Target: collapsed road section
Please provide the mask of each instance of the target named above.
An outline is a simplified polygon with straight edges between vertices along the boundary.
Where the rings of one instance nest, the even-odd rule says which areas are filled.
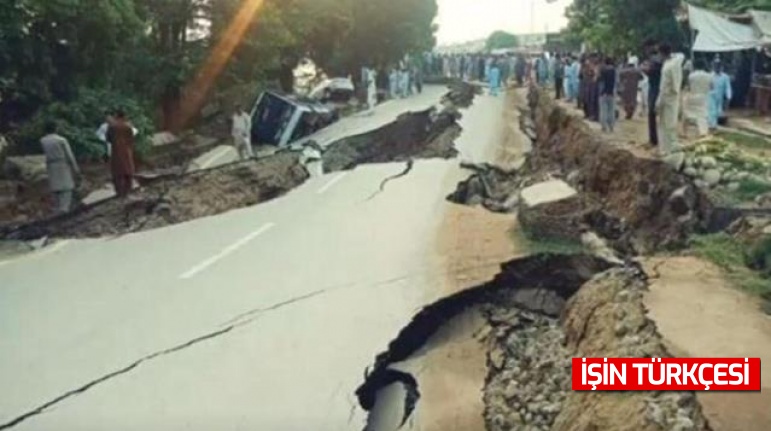
[[[520,113],[521,132],[532,140],[532,151],[517,169],[506,170],[490,165],[468,166],[475,174],[459,185],[457,191],[447,198],[452,202],[471,205],[482,205],[492,211],[517,214],[522,224],[527,225],[541,237],[554,237],[578,242],[585,233],[593,231],[621,253],[631,256],[684,245],[690,234],[708,229],[714,214],[713,206],[703,192],[690,180],[664,161],[640,157],[627,150],[607,143],[578,118],[567,113],[540,90],[533,88],[528,94],[528,108]],[[535,199],[524,199],[523,190],[534,187]],[[573,189],[569,194],[562,193],[565,188]]]
[[[707,230],[714,212],[707,195],[665,161],[641,158],[598,137],[579,119],[568,115],[541,91],[532,87],[520,119],[522,132],[532,140],[531,151],[524,161],[506,169],[491,164],[462,166],[473,173],[447,199],[453,203],[476,206],[517,217],[521,228],[530,240],[575,243],[580,251],[561,251],[557,254],[537,254],[505,264],[493,281],[441,300],[420,312],[376,360],[357,393],[361,406],[370,412],[367,430],[391,430],[414,419],[422,404],[441,403],[440,399],[421,398],[421,369],[403,365],[427,355],[438,332],[467,310],[473,309],[483,316],[486,327],[480,340],[487,357],[487,373],[483,394],[485,428],[489,430],[707,430],[711,428],[694,393],[581,393],[571,391],[571,357],[672,357],[643,304],[643,294],[649,289],[649,278],[634,258],[640,255],[684,245],[692,234]]]
[[[633,430],[709,430],[700,407],[692,393],[636,393],[631,395],[575,393],[571,391],[570,358],[611,356],[662,357],[669,356],[652,322],[646,318],[641,298],[648,281],[639,267],[618,267],[604,260],[587,255],[534,255],[504,264],[500,273],[490,282],[443,299],[423,309],[398,335],[385,352],[377,356],[372,370],[367,370],[364,382],[356,392],[361,406],[370,412],[366,431],[379,431],[395,429],[392,424],[404,425],[422,402],[442,402],[421,399],[420,376],[404,372],[399,366],[425,347],[439,330],[465,311],[471,309],[478,309],[486,319],[488,329],[484,340],[489,371],[484,391],[486,428],[490,430],[583,430],[594,429]],[[401,386],[403,391],[393,391],[394,386]],[[402,417],[389,418],[394,413]]]
[[[238,162],[207,170],[168,174],[144,180],[142,186],[125,199],[113,198],[82,208],[70,214],[17,227],[7,228],[0,233],[3,238],[14,240],[29,240],[44,237],[86,238],[119,235],[143,231],[184,222],[258,204],[281,196],[304,183],[310,177],[301,151],[283,150],[269,156],[250,161]],[[324,171],[329,172],[351,169],[362,164],[433,158],[452,158],[456,156],[454,141],[460,133],[458,106],[470,106],[478,88],[467,84],[454,83],[443,99],[444,108],[439,109],[434,107],[423,111],[405,113],[389,124],[358,136],[344,137],[322,149]]]

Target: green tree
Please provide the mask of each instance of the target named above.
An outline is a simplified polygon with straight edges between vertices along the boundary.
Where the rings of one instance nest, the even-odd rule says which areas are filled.
[[[569,20],[568,31],[585,42],[592,48],[610,54],[620,55],[630,51],[639,51],[645,40],[650,39],[667,42],[677,48],[682,48],[685,40],[684,34],[676,18],[676,11],[680,4],[680,0],[647,0],[643,2],[635,0],[575,0],[566,13]]]
[[[510,48],[514,48],[519,46],[519,41],[516,35],[503,31],[494,31],[488,38],[486,44],[486,48],[489,50]]]

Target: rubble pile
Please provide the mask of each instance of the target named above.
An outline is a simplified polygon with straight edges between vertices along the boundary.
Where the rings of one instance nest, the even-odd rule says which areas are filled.
[[[485,417],[488,431],[527,429],[538,430],[550,430],[562,408],[571,384],[571,359],[567,350],[563,347],[564,334],[556,319],[522,310],[491,308],[488,319],[495,329],[495,342],[488,354],[488,363],[491,373],[484,396],[486,408]]]
[[[462,167],[475,173],[467,179],[461,182],[453,193],[447,197],[448,201],[458,204],[473,206],[481,205],[492,212],[505,213],[511,213],[517,209],[519,202],[519,195],[518,191],[529,178],[518,175],[517,169],[507,170],[489,164],[462,164]]]
[[[710,429],[692,392],[671,393],[643,392],[630,394],[578,392],[571,391],[571,357],[669,357],[653,323],[647,319],[641,295],[647,287],[647,282],[639,269],[619,267],[600,273],[584,284],[565,306],[559,319],[527,310],[498,304],[490,306],[488,319],[492,327],[488,357],[490,373],[484,395],[486,407],[485,418],[489,430],[548,430],[565,431],[599,429],[638,431],[669,430],[689,431]]]
[[[299,153],[284,152],[258,160],[235,163],[216,169],[199,171],[183,175],[172,175],[153,179],[125,199],[113,198],[60,217],[30,224],[0,232],[7,239],[32,239],[45,236],[58,237],[95,237],[124,234],[158,228],[253,205],[276,198],[303,183],[310,176],[299,160]]]

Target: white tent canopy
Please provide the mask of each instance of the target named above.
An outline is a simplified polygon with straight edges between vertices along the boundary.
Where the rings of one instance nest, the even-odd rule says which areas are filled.
[[[771,44],[771,12],[765,11],[751,10],[750,12],[757,36],[762,44],[767,46]]]
[[[762,46],[762,42],[753,26],[736,23],[717,13],[704,9],[688,5],[690,27],[698,32],[694,44],[693,50],[697,52],[724,52],[750,49]]]

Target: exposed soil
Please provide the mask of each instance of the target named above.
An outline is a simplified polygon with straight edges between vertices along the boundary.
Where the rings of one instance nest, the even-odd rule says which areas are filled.
[[[209,170],[186,173],[188,162],[217,141],[192,137],[183,144],[169,145],[155,155],[148,167],[151,171],[138,176],[141,187],[125,199],[113,198],[91,206],[83,207],[70,214],[21,226],[8,227],[0,232],[0,236],[9,239],[32,239],[44,236],[59,237],[94,237],[125,234],[162,227],[261,203],[282,195],[303,183],[310,176],[302,164],[299,153],[281,152],[252,161],[231,164]],[[361,164],[403,161],[411,162],[417,158],[451,158],[458,155],[453,143],[462,130],[456,121],[461,117],[454,105],[467,106],[472,103],[476,88],[469,85],[454,83],[445,97],[445,108],[440,112],[433,108],[425,111],[405,114],[386,126],[362,135],[344,138],[325,149],[323,156],[324,167],[327,172],[351,169]]]
[[[183,222],[257,204],[280,196],[304,182],[310,175],[300,163],[298,154],[285,152],[259,160],[236,163],[217,169],[200,171],[184,175],[173,175],[157,178],[134,192],[126,199],[113,198],[64,216],[24,226],[4,233],[6,239],[32,239],[45,236],[58,237],[94,237],[132,233]]]
[[[606,141],[587,126],[582,119],[570,115],[543,92],[534,88],[529,95],[529,103],[537,138],[529,165],[533,170],[553,169],[564,174],[570,184],[600,204],[607,219],[614,219],[625,228],[617,237],[600,226],[595,226],[596,231],[613,242],[616,247],[634,254],[639,254],[683,245],[690,234],[706,229],[711,213],[711,205],[706,197],[692,182],[663,161],[640,157],[629,151]]]
[[[453,142],[461,134],[461,129],[457,122],[460,114],[454,109],[447,109],[438,114],[434,108],[425,111],[404,114],[395,121],[375,131],[360,135],[345,138],[330,145],[323,154],[323,164],[325,173],[352,169],[363,164],[401,162],[419,158],[454,158],[458,154]]]
[[[713,428],[720,431],[771,430],[771,362],[771,319],[758,311],[759,301],[732,287],[716,266],[694,257],[647,258],[644,265],[651,280],[650,291],[645,293],[645,304],[649,312],[670,351],[680,357],[761,357],[761,393],[696,393]]]

